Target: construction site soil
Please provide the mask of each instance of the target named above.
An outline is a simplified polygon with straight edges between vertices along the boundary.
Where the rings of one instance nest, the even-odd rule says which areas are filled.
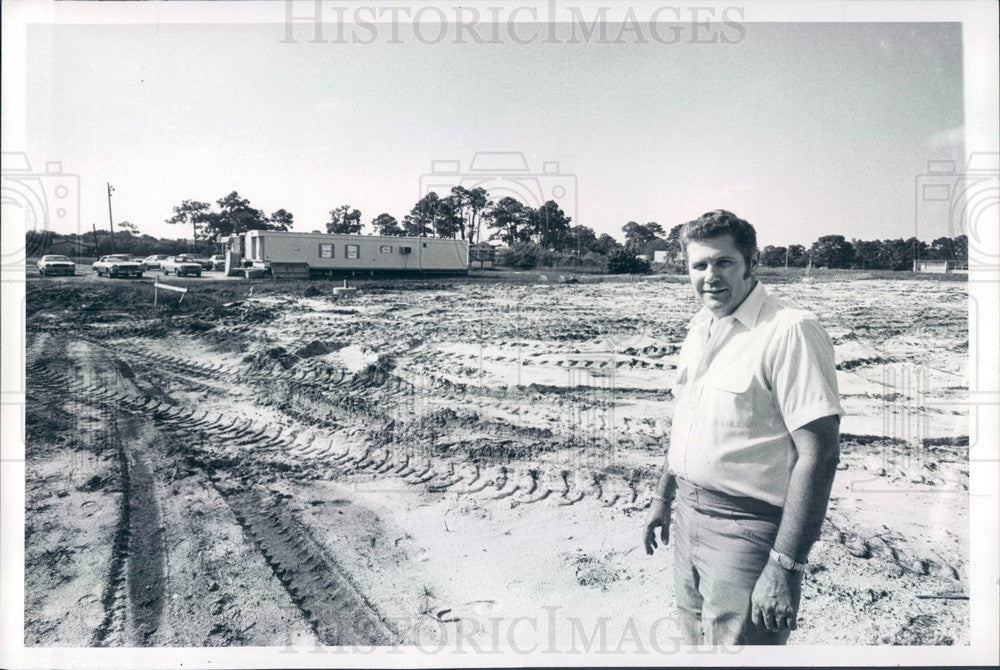
[[[486,644],[494,622],[531,618],[554,626],[510,626],[503,635],[513,644],[538,637],[564,640],[605,625],[611,647],[627,627],[675,637],[671,550],[647,557],[640,546],[649,495],[668,445],[676,354],[697,304],[684,282],[659,276],[623,281],[527,275],[516,281],[471,279],[364,281],[355,295],[333,296],[334,282],[173,280],[190,289],[181,303],[171,294],[154,306],[150,281],[28,278],[26,307],[25,645],[36,646],[386,645],[464,639]],[[968,295],[964,282],[835,278],[830,281],[771,283],[769,291],[817,313],[835,342],[843,404],[842,455],[829,512],[804,585],[801,621],[792,644],[967,644],[969,640],[968,577]]]

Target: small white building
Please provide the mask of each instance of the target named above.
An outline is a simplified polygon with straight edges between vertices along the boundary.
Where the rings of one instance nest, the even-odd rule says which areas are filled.
[[[469,268],[489,269],[494,267],[496,256],[496,248],[492,245],[488,243],[477,243],[469,246]]]
[[[933,273],[950,273],[954,270],[952,262],[943,260],[914,260],[914,272]]]

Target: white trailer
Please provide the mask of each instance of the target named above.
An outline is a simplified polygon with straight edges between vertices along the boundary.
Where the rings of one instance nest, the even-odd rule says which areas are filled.
[[[274,277],[307,276],[314,274],[366,274],[389,273],[438,274],[467,274],[469,266],[469,247],[467,241],[449,239],[267,231],[254,230],[229,238],[226,257],[226,274],[270,272]]]

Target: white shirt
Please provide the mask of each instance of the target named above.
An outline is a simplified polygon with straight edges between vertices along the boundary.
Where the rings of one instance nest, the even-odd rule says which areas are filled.
[[[845,414],[839,402],[833,347],[829,337],[812,313],[790,307],[769,296],[759,282],[732,315],[722,318],[710,329],[713,314],[704,308],[694,317],[680,353],[677,379],[673,391],[676,399],[668,461],[670,472],[696,485],[732,495],[751,497],[782,507],[796,453],[790,433],[817,418]]]

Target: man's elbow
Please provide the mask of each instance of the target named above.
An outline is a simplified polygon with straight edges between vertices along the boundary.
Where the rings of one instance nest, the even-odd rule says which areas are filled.
[[[802,427],[793,437],[797,445],[801,445],[799,458],[810,462],[815,469],[828,473],[835,472],[840,461],[839,438],[839,429],[840,419],[837,414],[817,419]]]
[[[814,472],[825,477],[832,478],[835,474],[840,461],[840,453],[839,448],[835,442],[834,444],[818,449],[814,450],[806,460],[810,463],[810,469]]]

